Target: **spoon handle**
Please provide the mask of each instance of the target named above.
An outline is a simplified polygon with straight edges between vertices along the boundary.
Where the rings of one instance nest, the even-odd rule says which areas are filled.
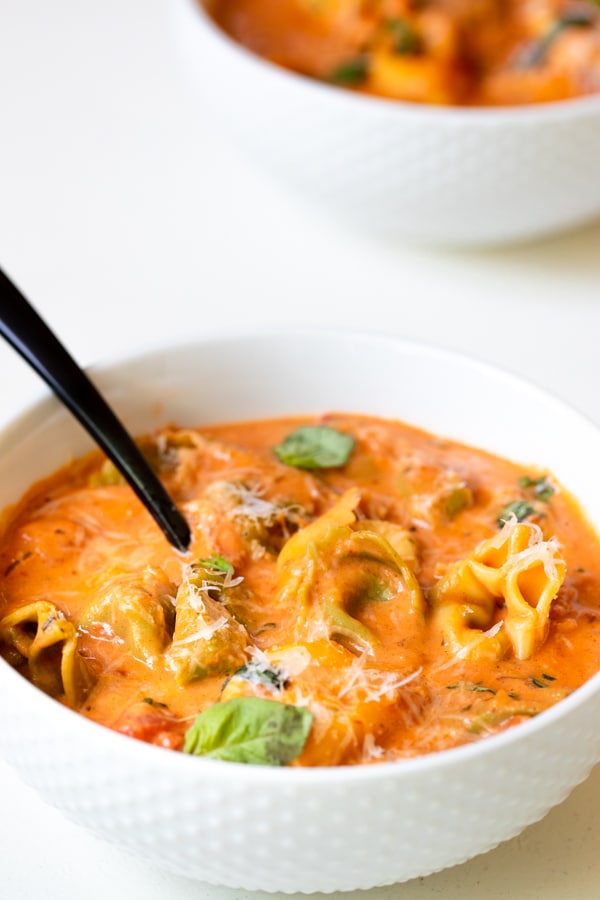
[[[84,427],[115,465],[154,518],[171,544],[181,551],[187,550],[191,539],[189,526],[129,434],[96,388],[35,310],[0,268],[0,333],[37,372]]]

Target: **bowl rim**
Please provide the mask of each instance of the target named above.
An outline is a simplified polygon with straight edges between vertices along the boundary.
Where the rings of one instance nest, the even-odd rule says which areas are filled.
[[[167,750],[121,734],[84,716],[44,693],[13,669],[4,659],[0,658],[0,681],[13,679],[18,691],[30,691],[34,703],[56,704],[57,715],[68,715],[84,730],[95,729],[102,743],[113,744],[117,753],[119,745],[125,752],[139,754],[157,765],[207,767],[212,774],[227,777],[227,772],[263,782],[290,777],[311,782],[323,779],[337,783],[352,783],[383,778],[407,778],[434,770],[439,771],[507,748],[553,726],[556,721],[573,713],[600,691],[600,670],[572,693],[531,719],[505,731],[458,746],[430,753],[367,765],[304,767],[291,766],[279,767],[253,765],[209,759]],[[264,329],[257,327],[213,332],[191,340],[149,343],[127,354],[119,354],[87,367],[87,371],[102,386],[103,377],[110,377],[121,368],[131,366],[181,350],[216,344],[251,343],[257,340],[296,340],[300,336],[326,341],[366,341],[396,347],[403,351],[423,353],[462,364],[496,379],[503,380],[552,405],[597,433],[600,442],[600,426],[574,406],[530,380],[473,355],[425,341],[373,331],[359,331],[335,327],[277,328]],[[6,443],[34,422],[40,424],[58,411],[68,418],[69,412],[47,390],[36,401],[26,401],[23,411],[0,424],[0,454],[6,449]],[[600,528],[600,523],[590,522],[597,532]]]
[[[596,114],[600,115],[600,92],[567,99],[516,105],[486,106],[464,106],[418,103],[356,92],[310,78],[278,65],[254,53],[236,41],[215,23],[206,8],[208,0],[181,0],[171,8],[179,15],[187,16],[188,24],[195,23],[196,30],[241,62],[264,76],[271,73],[298,93],[305,93],[308,100],[315,99],[347,106],[350,111],[378,112],[396,118],[404,117],[411,120],[424,119],[428,124],[437,123],[475,124],[485,126],[513,124],[566,122]]]

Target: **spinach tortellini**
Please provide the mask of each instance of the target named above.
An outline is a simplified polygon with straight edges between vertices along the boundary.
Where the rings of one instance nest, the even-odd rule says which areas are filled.
[[[282,602],[294,598],[298,608],[297,639],[332,638],[359,651],[371,652],[378,639],[376,634],[366,622],[364,614],[371,603],[389,602],[395,606],[405,628],[417,633],[424,624],[424,602],[421,589],[411,567],[401,554],[405,553],[414,563],[415,547],[405,530],[386,522],[384,528],[367,520],[358,521],[356,511],[360,501],[360,492],[352,488],[345,493],[335,505],[312,523],[299,530],[283,547],[278,560]]]
[[[96,589],[91,591],[93,599],[83,611],[79,621],[80,627],[86,630],[98,624],[108,627],[111,633],[124,643],[135,659],[150,666],[155,664],[169,643],[173,633],[175,617],[175,596],[176,588],[169,580],[163,571],[157,568],[146,568],[141,573],[118,571],[103,573]]]
[[[5,645],[8,658],[18,668],[26,667],[32,683],[51,696],[58,698],[64,697],[69,705],[78,706],[92,682],[84,660],[77,651],[77,634],[75,626],[65,618],[64,614],[51,602],[41,600],[15,610],[0,620],[0,644]]]
[[[233,568],[217,556],[214,561],[209,559],[198,562],[190,567],[177,592],[176,603],[176,623],[172,643],[166,655],[167,665],[174,673],[178,684],[184,684],[211,676],[231,674],[246,661],[245,648],[250,644],[250,637],[245,627],[236,617],[229,607],[229,603],[235,603],[236,594],[241,590],[241,579],[233,578]]]

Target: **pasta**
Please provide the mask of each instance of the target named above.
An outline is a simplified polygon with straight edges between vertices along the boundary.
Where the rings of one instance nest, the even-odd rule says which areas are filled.
[[[447,105],[500,105],[544,102],[595,93],[600,89],[600,12],[594,0],[411,0],[276,0],[216,0],[208,5],[217,23],[240,43],[273,62],[307,76],[363,92],[413,102]]]
[[[516,519],[506,524],[498,535],[481,543],[469,558],[454,564],[443,578],[433,586],[431,593],[434,616],[451,648],[464,657],[477,658],[484,656],[499,659],[512,650],[518,659],[528,659],[545,639],[552,600],[556,597],[564,580],[565,566],[554,540],[543,541],[540,527],[532,524],[518,523]],[[494,624],[496,601],[501,601],[505,611],[503,617]]]
[[[426,433],[402,423],[356,415],[333,414],[310,420],[283,419],[182,430],[169,426],[139,443],[187,518],[194,538],[188,554],[173,550],[115,469],[98,453],[75,462],[36,485],[4,516],[0,538],[0,652],[22,675],[59,702],[120,733],[176,751],[255,764],[315,766],[379,763],[434,752],[480,739],[534,717],[572,692],[600,668],[600,543],[577,504],[553,476]]]
[[[28,674],[34,684],[51,695],[64,697],[69,704],[75,705],[81,700],[88,683],[84,664],[77,654],[76,629],[54,605],[46,601],[38,601],[19,608],[3,618],[0,624],[0,643],[7,648],[8,658],[26,661]]]

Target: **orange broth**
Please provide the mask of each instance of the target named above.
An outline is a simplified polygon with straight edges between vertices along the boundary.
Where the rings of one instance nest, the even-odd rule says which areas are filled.
[[[597,92],[600,88],[600,10],[593,0],[396,0],[224,0],[215,0],[207,6],[216,23],[247,49],[283,67],[318,80],[393,99],[447,105],[507,105],[561,100]]]
[[[600,544],[574,499],[550,475],[393,421],[332,413],[314,420],[285,419],[185,430],[167,428],[140,443],[192,527],[190,552],[182,555],[171,548],[129,488],[99,453],[77,461],[35,485],[5,517],[0,547],[0,650],[8,661],[40,687],[90,719],[127,735],[180,751],[186,731],[199,711],[231,698],[253,696],[306,707],[314,715],[309,737],[293,764],[323,765],[369,763],[415,756],[471,742],[532,718],[576,689],[600,668]],[[544,578],[551,557],[564,575],[530,655],[521,659],[510,644],[495,645],[508,629],[506,597],[486,598],[483,624],[464,611],[471,600],[451,587],[448,575],[486,541],[499,541],[523,526],[545,549],[546,561],[533,580]],[[273,451],[289,433],[304,424],[325,426],[356,441],[345,464],[307,470],[280,461]],[[57,614],[37,623],[38,633],[57,618],[74,626],[76,677],[70,699],[59,674],[47,679],[42,666],[58,667],[60,641],[43,650],[34,668],[28,642],[35,637],[32,621],[10,626],[12,616],[34,603],[51,603]],[[181,638],[178,621],[185,599],[180,591],[191,565],[208,558],[226,561],[230,574],[213,573],[218,586],[199,588],[215,610],[207,635],[205,620]],[[222,626],[241,640],[242,650],[220,649],[202,669],[190,667],[188,656],[202,640],[207,647]],[[271,664],[281,677],[278,685],[234,674],[252,659],[261,672]],[[439,611],[455,611],[464,627],[462,650],[453,644]],[[508,504],[513,504],[503,527],[497,522]],[[339,510],[335,524],[324,527],[332,510]],[[445,577],[452,589],[447,597],[439,589]],[[195,616],[199,593],[196,587],[191,612]]]

